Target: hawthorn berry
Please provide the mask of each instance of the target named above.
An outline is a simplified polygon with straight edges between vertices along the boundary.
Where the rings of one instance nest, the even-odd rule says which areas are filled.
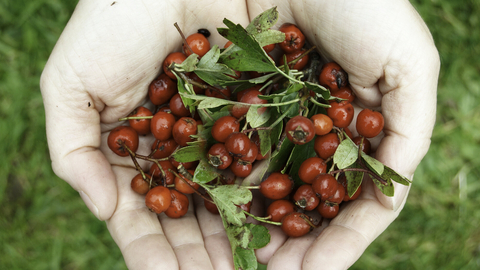
[[[153,117],[151,121],[151,132],[157,140],[164,141],[170,139],[172,136],[173,127],[176,121],[174,116],[172,114],[160,111],[153,116]]]
[[[320,202],[320,200],[316,195],[315,191],[313,190],[312,185],[306,184],[304,184],[299,187],[294,194],[293,198],[296,204],[297,205],[301,208],[307,211],[310,211],[316,208]]]
[[[197,54],[200,58],[206,54],[210,49],[210,43],[205,35],[204,35],[200,33],[194,33],[186,38],[186,44],[187,42],[188,46],[184,43],[183,46],[183,50],[185,54],[187,57],[191,55],[193,53]]]
[[[186,55],[180,52],[172,52],[174,53],[170,53],[166,58],[163,63],[163,70],[166,75],[173,80],[177,80],[176,76],[174,75],[170,69],[170,66],[174,63],[179,64],[183,63],[183,62],[187,57]]]
[[[183,102],[179,93],[178,93],[174,95],[173,95],[169,102],[169,106],[171,111],[175,116],[179,117],[183,117],[190,116],[190,112],[186,107]]]
[[[183,216],[188,212],[189,202],[188,197],[182,193],[172,189],[170,190],[171,196],[171,203],[169,207],[165,210],[165,213],[168,217],[173,218],[179,218]]]
[[[129,119],[129,125],[140,135],[146,135],[150,133],[151,121],[151,119]],[[153,115],[151,111],[148,108],[141,106],[139,107],[138,107],[127,116],[130,117],[149,117]]]
[[[138,194],[143,195],[147,193],[149,191],[150,187],[149,182],[146,182],[150,180],[151,176],[147,174],[145,174],[145,178],[147,179],[143,179],[142,174],[138,173],[140,174],[138,174],[132,178],[131,185],[132,190]]]
[[[313,122],[315,129],[315,134],[318,135],[324,135],[330,133],[333,127],[333,123],[332,119],[328,116],[324,114],[315,114],[309,119]]]
[[[288,236],[291,237],[299,237],[304,235],[310,232],[313,228],[309,223],[307,220],[310,220],[310,218],[304,214],[296,212],[292,212],[284,216],[281,222],[282,223],[281,228],[284,233]]]
[[[283,174],[278,172],[274,172],[264,180],[260,185],[260,191],[265,197],[269,199],[276,200],[281,199],[287,196],[291,191],[293,187],[293,180],[287,174]]]
[[[147,207],[152,211],[158,214],[159,214],[165,211],[170,207],[172,199],[171,197],[171,193],[169,189],[163,186],[157,186],[148,191],[148,192],[145,197],[145,202]]]
[[[279,31],[283,32],[285,35],[285,39],[283,42],[279,43],[279,47],[286,53],[292,53],[301,49],[304,45],[306,40],[304,35],[300,29],[295,25],[290,23],[286,23],[282,25],[281,25],[279,29]]]
[[[332,119],[333,123],[333,125],[340,128],[344,128],[349,126],[353,119],[354,115],[354,109],[352,104],[346,101],[337,102],[333,101],[329,103],[331,107],[326,109],[327,113],[328,116]]]
[[[226,138],[225,142],[225,146],[228,152],[234,157],[240,158],[245,156],[247,155],[249,150],[250,150],[251,144],[250,140],[246,134],[239,132],[233,132]]]
[[[324,201],[323,201],[318,205],[317,210],[323,218],[330,219],[336,217],[339,211],[339,205],[337,204],[331,203]]]
[[[169,77],[168,77],[166,73],[162,73],[157,79],[153,80],[150,84],[148,93],[150,101],[155,105],[161,105],[168,102],[172,96],[178,92],[177,88],[177,84]]]
[[[338,136],[336,133],[329,133],[327,134],[322,136],[318,136],[315,138],[314,145],[314,150],[319,157],[325,160],[334,155],[334,154],[340,143]]]
[[[276,222],[280,222],[284,216],[290,213],[295,212],[295,205],[291,202],[287,200],[281,199],[272,202],[267,209],[266,214],[266,215],[270,217],[270,220]]]
[[[378,135],[383,130],[384,124],[384,120],[383,115],[379,112],[368,109],[364,109],[357,115],[356,126],[357,132],[362,136],[368,138],[372,138]]]
[[[208,158],[210,164],[218,169],[222,170],[227,168],[232,164],[233,158],[229,154],[224,144],[222,143],[218,143],[211,146],[207,154],[207,158]]]
[[[188,117],[183,117],[178,120],[175,123],[172,130],[172,135],[177,144],[181,146],[187,146],[189,142],[194,142],[194,138],[190,137],[197,134],[197,125],[196,121],[192,118]]]
[[[319,84],[333,91],[339,90],[341,87],[345,87],[348,83],[348,77],[346,72],[337,63],[333,62],[329,62],[324,65],[319,76]]]
[[[304,183],[311,184],[317,175],[324,173],[326,173],[327,169],[327,165],[324,160],[318,157],[310,157],[302,162],[298,171],[298,175],[299,177]]]
[[[312,121],[306,117],[299,115],[289,119],[285,127],[285,131],[288,139],[295,144],[300,145],[307,143],[313,139],[315,135],[315,129],[314,125]]]
[[[230,134],[235,132],[239,132],[240,128],[240,123],[239,123],[237,118],[231,116],[227,116],[229,115],[218,118],[214,123],[211,130],[211,134],[212,136],[216,141],[224,143]]]
[[[129,154],[127,147],[133,152],[137,151],[139,143],[139,139],[138,134],[132,127],[128,126],[119,126],[110,131],[107,140],[107,144],[110,149],[116,154],[123,157],[130,155]]]

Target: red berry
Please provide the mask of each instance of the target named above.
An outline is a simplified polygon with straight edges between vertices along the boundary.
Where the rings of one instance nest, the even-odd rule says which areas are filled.
[[[334,218],[338,214],[339,210],[339,206],[338,204],[334,204],[323,201],[318,205],[317,210],[323,218],[330,219]]]
[[[315,129],[315,134],[318,135],[324,135],[330,133],[333,127],[333,123],[332,119],[328,116],[324,114],[318,114],[314,115],[310,118],[314,125]]]
[[[281,200],[276,200],[271,203],[267,209],[266,214],[268,216],[270,216],[270,220],[276,222],[280,222],[284,216],[295,211],[295,207],[293,203],[287,200],[279,199]]]
[[[348,184],[346,179],[345,174],[342,174],[339,179],[340,184],[341,183],[345,190],[345,195],[343,201],[349,201],[357,199],[360,195],[362,190],[362,186],[360,185],[357,190],[353,195],[351,198],[348,194]]]
[[[232,156],[240,158],[245,156],[247,155],[249,150],[250,150],[251,144],[250,140],[247,135],[244,134],[240,132],[234,132],[229,135],[225,141],[225,146],[227,150]]]
[[[133,152],[137,151],[139,143],[139,138],[137,133],[132,127],[126,126],[120,126],[113,129],[109,134],[107,141],[108,147],[116,154],[123,157],[128,156],[129,154],[127,147]]]
[[[153,188],[146,194],[145,201],[147,207],[152,211],[158,214],[162,213],[168,209],[171,203],[171,193],[169,189],[165,187],[161,186],[156,186],[158,187]]]
[[[282,231],[290,237],[299,237],[304,235],[308,233],[313,229],[311,225],[306,221],[310,218],[303,213],[293,212],[288,214],[282,219],[282,226],[281,224]]]
[[[315,128],[312,121],[306,117],[299,115],[290,119],[287,123],[285,127],[285,131],[287,135],[287,138],[295,144],[300,145],[307,143],[313,139],[315,135]]]
[[[186,56],[192,55],[192,51],[200,57],[204,56],[210,49],[210,44],[207,38],[203,35],[199,33],[196,33],[191,35],[186,38],[186,41],[189,47],[189,49],[186,44],[183,44],[183,50]]]
[[[300,50],[304,45],[306,40],[304,35],[300,29],[295,25],[290,23],[286,23],[280,26],[279,31],[283,32],[285,35],[285,39],[283,42],[279,43],[279,47],[285,52],[287,53],[291,53]]]
[[[332,101],[334,102],[330,102],[331,107],[326,109],[327,113],[327,114],[332,120],[333,121],[333,125],[337,127],[342,128],[348,127],[348,125],[352,122],[354,115],[354,109],[352,104],[346,101],[336,102]]]
[[[156,140],[153,142],[151,149],[153,153],[153,158],[160,159],[168,157],[174,152],[178,145],[173,138],[164,141]]]
[[[244,178],[251,174],[252,168],[252,164],[243,162],[237,159],[235,159],[229,167],[232,172],[235,176]]]
[[[188,179],[182,175],[178,175],[180,176],[175,176],[174,183],[175,185],[175,189],[182,193],[187,194],[192,194],[196,191],[195,190],[199,189],[200,185]],[[191,175],[195,175],[193,170],[188,170],[188,171]]]
[[[164,141],[169,139],[172,137],[172,133],[173,127],[176,121],[174,116],[171,114],[165,112],[159,111],[153,117],[151,123],[151,131],[155,138],[161,141]]]
[[[312,187],[314,191],[320,198],[323,201],[327,200],[335,196],[336,193],[339,185],[336,179],[332,175],[328,174],[319,174],[314,180],[312,184]]]
[[[220,142],[224,143],[229,135],[232,133],[237,132],[240,130],[240,124],[237,119],[237,118],[230,116],[223,116],[216,120],[212,127],[211,132],[213,138],[219,142]]]
[[[213,166],[217,168],[222,170],[228,168],[232,163],[233,159],[229,154],[223,143],[218,143],[211,146],[208,152],[207,157],[209,159],[209,163]]]
[[[384,120],[383,115],[379,112],[368,109],[364,109],[357,115],[356,126],[357,132],[362,136],[368,138],[372,138],[378,135],[383,130],[384,124]]]
[[[179,218],[185,215],[188,211],[189,201],[187,196],[177,191],[172,189],[171,191],[170,189],[171,197],[171,203],[169,207],[165,212],[166,215],[171,218]]]
[[[340,144],[338,136],[336,133],[331,133],[321,136],[317,136],[315,139],[314,145],[314,149],[317,155],[321,158],[325,160],[334,155],[335,152],[338,147],[339,143]]]
[[[348,82],[348,78],[347,74],[337,63],[333,62],[329,62],[322,67],[322,70],[319,76],[319,84],[333,91],[339,90],[341,87],[345,87]]]
[[[304,182],[308,184],[311,184],[317,175],[324,173],[326,173],[327,169],[327,165],[324,160],[318,157],[311,157],[302,162],[298,171],[298,175],[300,179]]]
[[[150,133],[151,121],[151,119],[129,119],[129,125],[140,135],[146,135]],[[132,112],[127,116],[129,117],[149,117],[153,115],[151,111],[147,108],[141,106],[139,107],[138,107]]]
[[[302,70],[307,64],[309,60],[309,56],[308,54],[299,59],[295,64],[289,65],[290,69]],[[300,50],[290,53],[285,54],[285,56],[287,63],[289,63],[298,58],[307,51],[304,49],[300,49]],[[284,57],[282,56],[279,63],[282,67],[284,64]]]
[[[157,178],[160,178],[162,182],[163,182],[167,185],[170,185],[174,183],[175,176],[170,170],[176,171],[175,167],[174,167],[170,161],[166,160],[164,161],[159,161],[160,166],[162,170],[160,170],[156,164],[157,163],[153,163],[151,167],[150,166],[149,174]]]
[[[179,117],[183,117],[190,116],[191,114],[184,104],[179,93],[176,93],[170,100],[169,105],[170,109],[175,116]]]
[[[244,103],[261,105],[262,104],[267,104],[268,102],[267,100],[259,98],[258,96],[262,94],[260,91],[252,89],[252,90],[245,92],[241,97],[239,101],[239,102]],[[231,113],[233,117],[239,118],[245,115],[248,111],[250,107],[249,105],[242,105],[238,104],[240,105],[233,105]],[[266,109],[266,107],[261,107],[257,110],[258,114],[262,114]]]
[[[142,195],[146,194],[149,190],[149,182],[146,182],[150,180],[151,176],[147,174],[145,174],[146,179],[143,179],[142,175],[139,173],[133,178],[131,182],[131,186],[132,190],[138,194]]]
[[[181,64],[187,57],[186,55],[180,52],[172,52],[174,53],[170,53],[166,58],[163,63],[163,70],[165,74],[173,80],[177,80],[175,75],[169,70],[170,65],[171,65],[174,63]]]
[[[260,192],[267,198],[274,200],[281,199],[287,196],[291,191],[293,187],[293,182],[291,178],[287,174],[283,174],[278,172],[274,172],[266,179],[260,184]]]
[[[177,144],[181,146],[187,146],[189,142],[194,142],[194,138],[190,137],[197,134],[197,125],[196,121],[192,118],[188,117],[183,117],[176,121],[173,127],[172,134],[173,137]]]
[[[293,197],[294,200],[299,207],[307,211],[311,211],[317,207],[320,201],[320,200],[316,195],[311,185],[307,184],[304,184],[298,188]]]
[[[161,105],[168,102],[170,98],[178,92],[176,83],[169,77],[163,72],[159,77],[151,82],[149,86],[149,92],[148,92],[150,100],[154,105]]]
[[[342,87],[338,90],[332,92],[331,95],[332,96],[339,98],[344,99],[348,102],[351,103],[355,100],[355,96],[353,92],[349,86],[348,85],[343,87]]]

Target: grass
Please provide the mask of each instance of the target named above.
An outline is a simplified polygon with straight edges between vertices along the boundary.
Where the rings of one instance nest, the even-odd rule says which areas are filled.
[[[75,7],[77,1],[45,0],[30,1],[22,0],[12,1],[0,0],[0,142],[1,161],[0,168],[0,263],[1,269],[126,269],[122,256],[109,234],[104,223],[95,219],[85,206],[75,191],[55,176],[51,169],[46,141],[43,103],[39,89],[39,76],[54,45]],[[480,269],[480,211],[476,211],[480,203],[480,109],[477,103],[480,98],[480,1],[411,0],[429,26],[441,55],[442,66],[439,84],[437,121],[430,150],[416,172],[414,184],[406,205],[399,217],[366,251],[352,269]]]

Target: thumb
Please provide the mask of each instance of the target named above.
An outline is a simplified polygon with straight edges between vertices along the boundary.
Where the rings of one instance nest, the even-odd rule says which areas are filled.
[[[46,115],[47,138],[54,172],[77,190],[87,206],[97,218],[104,220],[110,218],[115,210],[117,199],[117,190],[116,181],[109,162],[99,149],[101,142],[100,117],[94,102],[89,94],[82,90],[81,84],[70,83],[66,78],[75,78],[74,74],[69,74],[68,69],[62,69],[57,65],[62,61],[56,61],[54,65],[50,60],[42,74],[40,85],[42,93]]]

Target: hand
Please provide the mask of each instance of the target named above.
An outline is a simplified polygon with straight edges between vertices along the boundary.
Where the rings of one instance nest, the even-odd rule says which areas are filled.
[[[435,118],[437,85],[440,63],[438,54],[431,36],[425,24],[408,1],[335,1],[262,1],[248,1],[250,19],[272,6],[277,6],[281,16],[278,25],[287,22],[297,24],[309,41],[318,47],[323,56],[340,64],[349,75],[349,82],[357,97],[356,105],[363,108],[368,107],[382,110],[385,120],[385,135],[376,148],[376,158],[403,175],[411,179],[416,168],[428,150]],[[396,218],[403,207],[410,188],[395,183],[395,196],[391,198],[385,196],[369,181],[365,181],[361,197],[341,210],[339,214],[329,225],[315,230],[310,234],[301,238],[287,239],[278,228],[271,228],[272,240],[268,246],[257,251],[259,262],[268,263],[268,269],[316,269],[320,266],[324,269],[345,269],[351,266],[361,255],[370,243],[383,232],[392,221]],[[361,110],[357,106],[356,113]],[[354,124],[349,129],[354,130]]]
[[[197,210],[198,221],[192,206],[186,217],[179,220],[159,218],[147,210],[143,197],[131,192],[130,182],[136,172],[130,159],[117,157],[105,146],[109,130],[118,125],[118,118],[126,116],[136,107],[146,102],[148,85],[159,73],[163,59],[171,52],[180,50],[181,38],[173,25],[176,21],[186,34],[195,33],[198,28],[208,28],[212,31],[211,43],[222,45],[227,41],[215,33],[215,28],[223,25],[223,18],[235,18],[236,22],[248,25],[248,16],[245,1],[149,1],[145,2],[131,1],[98,1],[86,0],[80,2],[56,45],[42,75],[41,86],[45,106],[48,140],[53,169],[57,175],[66,181],[79,192],[89,209],[101,220],[107,220],[108,229],[122,252],[128,267],[134,269],[190,269],[229,269],[233,263],[228,242],[221,222],[211,222],[204,207]],[[148,154],[153,137],[142,137],[138,152]]]

